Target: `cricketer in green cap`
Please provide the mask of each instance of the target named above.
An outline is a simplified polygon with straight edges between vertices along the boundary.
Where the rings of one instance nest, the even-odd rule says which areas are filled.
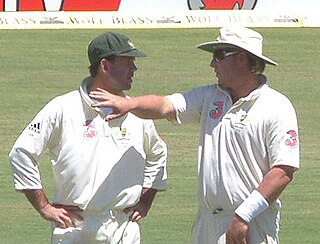
[[[105,122],[105,116],[114,112],[111,107],[97,108],[93,106],[100,100],[90,98],[89,93],[103,90],[111,94],[130,98],[124,92],[131,89],[135,73],[138,69],[135,63],[136,57],[146,56],[136,49],[126,37],[112,33],[107,33],[94,39],[90,46],[88,54],[91,62],[89,69],[90,76],[84,78],[79,88],[53,99],[30,123],[18,139],[10,153],[15,189],[24,193],[26,197],[35,209],[43,217],[52,223],[51,243],[104,243],[141,244],[139,221],[146,216],[158,191],[164,191],[167,187],[167,145],[159,136],[154,124],[151,120],[143,120],[132,114],[127,114],[114,123]],[[53,204],[42,187],[42,180],[40,175],[38,157],[34,157],[34,152],[39,156],[48,149],[59,157],[53,157],[53,179],[55,191]]]
[[[129,38],[123,35],[113,32],[107,32],[100,35],[95,38],[91,42],[88,47],[88,56],[90,64],[95,64],[99,63],[101,59],[111,56],[115,56],[138,57],[146,57],[146,54],[138,50],[134,45]]]

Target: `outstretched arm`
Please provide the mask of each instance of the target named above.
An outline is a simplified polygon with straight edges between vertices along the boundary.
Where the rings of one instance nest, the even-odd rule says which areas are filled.
[[[160,119],[175,120],[175,110],[172,104],[168,98],[163,96],[152,95],[140,96],[142,97],[127,98],[115,95],[112,94],[102,89],[98,89],[90,92],[90,96],[94,99],[99,101],[99,103],[93,105],[93,107],[109,107],[113,109],[113,113],[107,116],[106,119],[109,120],[115,119],[122,116],[128,112],[131,112],[137,116],[144,119]]]

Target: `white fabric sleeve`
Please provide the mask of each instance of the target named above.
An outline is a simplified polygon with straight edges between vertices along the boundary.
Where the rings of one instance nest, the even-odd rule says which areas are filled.
[[[170,100],[174,107],[176,111],[176,123],[179,124],[188,123],[199,122],[201,117],[201,113],[203,106],[204,101],[206,96],[207,96],[207,93],[211,91],[210,86],[206,86],[197,88],[183,94],[179,93],[171,94],[173,95],[169,95],[166,97]]]
[[[284,165],[291,166],[297,169],[299,168],[300,161],[299,142],[298,127],[296,114],[294,109],[290,101],[286,98],[277,105],[281,107],[281,109],[277,109],[274,113],[270,118],[268,130],[267,142],[268,148],[268,152],[271,164],[270,167],[273,167],[279,165]]]
[[[166,96],[171,102],[173,105],[175,109],[176,113],[176,121],[173,122],[177,122],[175,123],[180,124],[182,123],[179,117],[179,115],[185,111],[186,109],[186,103],[185,99],[182,94],[178,93],[177,93],[170,95]]]
[[[51,102],[44,107],[35,117],[24,130],[18,138],[15,143],[9,155],[12,167],[14,181],[14,185],[16,190],[20,190],[41,189],[42,187],[39,168],[39,164],[38,160],[45,150],[51,137],[52,132],[55,128],[54,129],[55,120],[54,122],[55,113],[54,104]]]
[[[146,163],[144,177],[143,188],[152,188],[157,190],[162,191],[167,189],[167,147],[166,143],[162,140],[157,131],[154,124],[151,120],[145,120],[144,137],[144,150],[146,153]]]

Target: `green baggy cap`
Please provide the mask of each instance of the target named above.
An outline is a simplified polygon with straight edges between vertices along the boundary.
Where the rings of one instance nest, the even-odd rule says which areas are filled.
[[[91,41],[88,47],[88,56],[90,64],[94,64],[99,63],[101,59],[114,55],[116,56],[137,57],[146,57],[146,54],[138,50],[130,40],[129,38],[123,35],[117,33],[111,32],[107,32],[100,35]]]

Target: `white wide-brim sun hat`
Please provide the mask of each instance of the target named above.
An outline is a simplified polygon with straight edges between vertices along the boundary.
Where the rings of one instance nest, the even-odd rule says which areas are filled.
[[[240,48],[245,50],[263,60],[267,63],[273,65],[278,65],[276,62],[267,57],[263,55],[263,38],[261,34],[248,28],[242,27],[224,27],[219,30],[219,35],[215,41],[207,42],[199,44],[197,47],[205,51],[213,53],[216,49],[229,48],[231,47],[236,48]]]

